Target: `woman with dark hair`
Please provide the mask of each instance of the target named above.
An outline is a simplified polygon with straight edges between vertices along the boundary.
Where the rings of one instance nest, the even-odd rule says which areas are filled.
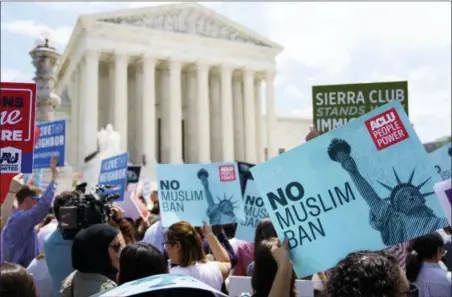
[[[117,283],[119,285],[135,280],[154,275],[168,273],[168,269],[167,264],[163,255],[155,246],[143,242],[139,242],[127,246],[122,250],[119,261],[119,269]]]
[[[293,266],[288,256],[287,246],[287,242],[282,246],[278,238],[274,237],[272,238],[262,240],[256,247],[255,252],[255,268],[252,275],[251,282],[253,293],[252,297],[295,297],[296,295],[295,281],[296,277],[293,271]]]
[[[255,259],[257,246],[264,240],[276,237],[278,237],[273,225],[269,218],[265,218],[260,220],[260,221],[256,227],[254,243],[247,243],[239,245],[238,250],[238,256],[237,254],[238,262],[237,267],[234,272],[235,275],[245,275],[252,276],[254,267],[253,259]],[[243,270],[246,268],[246,271]]]
[[[435,232],[433,233],[413,240],[411,247],[412,251],[409,255],[407,261],[407,278],[416,285],[419,290],[419,297],[451,297],[452,292],[451,281],[451,272],[448,272],[446,267],[440,262],[445,253],[444,244],[443,239],[439,233]]]
[[[32,276],[26,271],[27,270],[18,264],[5,262],[0,264],[0,297],[37,297],[37,292]]]
[[[375,252],[365,251],[350,253],[328,272],[328,279],[326,283],[325,294],[326,297],[403,297],[411,297],[415,290],[410,290],[410,287],[402,269],[398,264],[397,259],[393,256],[387,253],[380,251]]]
[[[220,243],[213,233],[211,226],[205,224],[202,230],[203,235],[207,240],[213,256],[216,261],[208,261],[203,248],[201,237],[192,225],[186,222],[182,221],[170,226],[165,235],[165,241],[164,245],[170,260],[170,265],[175,264],[176,266],[170,268],[170,273],[175,274],[187,275],[199,280],[212,287],[217,290],[221,290],[223,282],[228,276],[231,269],[231,265],[228,253]]]
[[[119,230],[107,224],[96,224],[80,231],[75,237],[72,246],[72,265],[75,271],[68,276],[63,282],[60,293],[60,297],[84,297],[93,295],[100,292],[108,290],[116,286],[115,281],[117,272],[119,269],[119,255],[121,251],[125,246],[124,240]]]

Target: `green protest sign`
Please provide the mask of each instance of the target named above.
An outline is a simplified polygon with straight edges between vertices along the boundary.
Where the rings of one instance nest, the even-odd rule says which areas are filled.
[[[385,104],[393,100],[399,100],[408,114],[408,81],[401,81],[399,82],[389,82],[369,83],[353,84],[333,85],[313,86],[312,90],[313,98],[313,117],[314,123],[320,134],[322,134],[341,126],[356,118],[369,112],[376,108]]]

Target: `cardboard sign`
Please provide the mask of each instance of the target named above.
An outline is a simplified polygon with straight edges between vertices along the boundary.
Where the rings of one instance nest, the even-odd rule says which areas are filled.
[[[115,156],[102,160],[99,178],[99,185],[105,185],[116,186],[119,188],[116,190],[109,191],[109,193],[119,193],[120,197],[114,201],[120,201],[124,200],[124,196],[126,184],[127,175],[128,159],[128,153],[124,153],[119,155]]]
[[[239,222],[244,219],[243,204],[240,184],[237,167],[237,163],[215,163],[211,164],[184,164],[180,165],[166,164],[157,164],[157,177],[159,200],[159,204],[163,226],[168,227],[177,222],[182,221],[186,221],[195,226],[202,226],[204,221],[208,222],[212,225],[221,225]]]
[[[313,117],[314,123],[320,134],[333,130],[344,125],[352,120],[370,112],[376,108],[381,106],[393,100],[399,101],[403,106],[406,113],[408,114],[408,84],[406,81],[396,82],[367,83],[355,84],[332,85],[312,86],[313,103]]]
[[[251,169],[257,188],[263,199],[266,209],[281,240],[288,239],[295,270],[300,278],[331,268],[348,253],[360,250],[379,250],[435,231],[448,226],[448,222],[433,190],[433,186],[439,179],[401,104],[396,100],[352,122],[308,142]]]
[[[40,130],[40,134],[39,139],[36,144],[34,150],[34,168],[50,168],[50,163],[53,156],[58,156],[58,167],[64,167],[65,159],[66,130],[66,120],[59,120],[57,121],[38,123]]]
[[[452,179],[448,179],[434,185],[434,189],[436,193],[440,203],[445,213],[450,225],[452,225]]]
[[[245,220],[237,224],[237,227],[235,237],[240,240],[244,240],[250,242],[254,242],[255,236],[255,230],[257,225],[261,219],[268,217],[268,214],[265,208],[264,203],[262,198],[257,190],[254,180],[249,179],[247,183],[245,192],[244,197],[244,204]]]
[[[446,180],[452,178],[452,144],[448,143],[435,150],[429,154],[431,160],[433,164],[435,169],[440,176],[442,180]]]
[[[32,173],[33,165],[34,137],[35,118],[36,96],[36,83],[17,83],[1,82],[0,89],[0,173]]]

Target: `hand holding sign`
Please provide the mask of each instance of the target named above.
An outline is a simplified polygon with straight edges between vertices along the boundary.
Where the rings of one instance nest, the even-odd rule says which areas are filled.
[[[291,261],[289,255],[288,248],[289,244],[287,238],[282,244],[280,247],[275,247],[277,246],[272,247],[271,252],[272,255],[278,266],[279,267],[289,264],[291,264]]]

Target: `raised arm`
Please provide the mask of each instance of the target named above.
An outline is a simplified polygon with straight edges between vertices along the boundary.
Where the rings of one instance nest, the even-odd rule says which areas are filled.
[[[204,236],[207,240],[210,248],[218,266],[223,276],[223,279],[226,279],[228,277],[231,270],[231,266],[230,259],[228,253],[218,240],[212,231],[212,227],[204,222],[203,231]]]
[[[277,272],[273,281],[271,289],[268,297],[290,297],[290,293],[293,289],[291,287],[291,283],[293,271],[293,266],[291,261],[288,255],[288,241],[286,240],[282,246],[277,248],[275,246],[272,250],[272,255],[276,262],[278,267]]]
[[[1,210],[1,216],[0,231],[1,231],[6,223],[6,222],[12,211],[16,195],[16,194],[20,189],[24,183],[23,178],[23,174],[19,174],[15,176],[14,177],[10,182],[9,189],[7,195],[0,208]]]
[[[31,224],[32,226],[36,225],[42,221],[47,215],[54,197],[56,188],[56,179],[58,176],[59,171],[57,167],[57,163],[58,161],[56,157],[53,157],[51,163],[52,178],[47,188],[44,193],[41,197],[36,205],[32,209],[25,211],[22,215],[24,224]]]

